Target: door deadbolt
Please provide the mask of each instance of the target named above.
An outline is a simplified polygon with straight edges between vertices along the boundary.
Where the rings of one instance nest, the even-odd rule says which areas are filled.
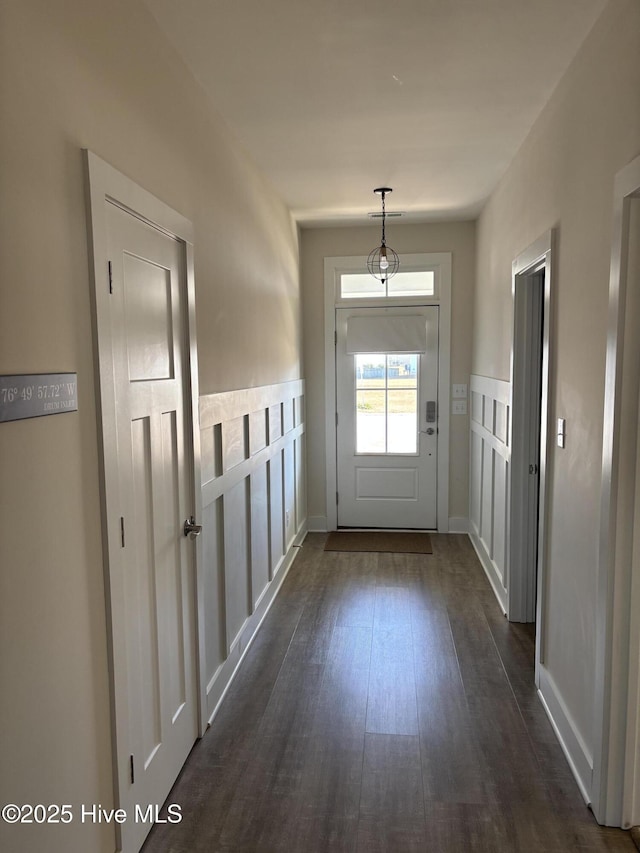
[[[202,532],[202,524],[195,524],[195,518],[192,516],[185,521],[184,526],[184,536],[194,539]]]

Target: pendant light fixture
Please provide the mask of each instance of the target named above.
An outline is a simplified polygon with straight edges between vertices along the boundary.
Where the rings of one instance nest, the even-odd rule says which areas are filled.
[[[392,249],[386,245],[385,228],[385,220],[386,216],[385,203],[385,196],[393,191],[387,187],[375,188],[374,193],[381,195],[382,213],[382,229],[381,244],[370,253],[367,260],[367,267],[369,272],[372,276],[386,285],[387,280],[393,276],[398,271],[399,265],[399,259],[397,253]]]

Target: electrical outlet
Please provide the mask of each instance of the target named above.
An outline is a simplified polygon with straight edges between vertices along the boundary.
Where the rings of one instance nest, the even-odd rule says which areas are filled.
[[[467,400],[456,399],[452,403],[452,415],[467,415]]]

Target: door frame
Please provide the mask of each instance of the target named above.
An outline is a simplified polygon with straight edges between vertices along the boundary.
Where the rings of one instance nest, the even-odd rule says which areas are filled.
[[[510,621],[536,622],[535,683],[540,687],[540,669],[544,661],[544,635],[547,508],[548,448],[550,429],[549,385],[552,312],[552,257],[554,233],[548,230],[512,262],[512,288],[514,311],[514,329],[511,353],[511,427],[510,431],[511,461],[509,508],[509,554],[507,590],[507,616]],[[529,486],[530,446],[533,435],[539,431],[539,485],[537,502],[532,498]],[[537,418],[531,399],[531,372],[540,366],[540,408]],[[542,326],[539,325],[539,311],[542,310]],[[531,559],[535,547],[538,559]]]
[[[632,811],[638,796],[635,791],[640,782],[640,757],[633,762],[625,762],[627,744],[640,736],[640,710],[638,706],[638,677],[640,669],[640,654],[631,648],[631,631],[638,632],[638,618],[632,619],[631,596],[639,587],[632,584],[633,515],[635,496],[635,477],[625,477],[629,458],[636,459],[639,423],[637,370],[624,367],[630,356],[629,345],[625,348],[625,324],[636,340],[640,323],[637,307],[631,311],[627,282],[631,202],[640,199],[640,156],[616,174],[614,185],[613,227],[609,287],[609,303],[603,424],[603,446],[599,550],[597,570],[595,699],[594,708],[594,761],[591,806],[600,824],[628,827],[640,817]],[[627,459],[627,467],[621,464],[621,459]]]
[[[439,305],[425,305],[364,308],[359,305],[337,306],[335,311],[338,334],[336,348],[336,408],[339,423],[347,427],[337,432],[336,454],[337,460],[337,484],[340,497],[337,512],[338,522],[342,528],[358,528],[357,522],[345,523],[344,515],[361,515],[360,524],[367,524],[369,529],[379,528],[389,522],[389,529],[435,529],[437,525],[437,506],[438,412],[435,413],[435,435],[426,436],[426,401],[438,399],[438,345]],[[349,318],[406,317],[410,310],[412,316],[420,317],[426,330],[423,349],[415,354],[417,358],[416,390],[419,404],[416,410],[416,446],[414,452],[390,452],[358,454],[356,447],[357,439],[356,384],[354,380],[353,356],[347,352]],[[360,504],[356,496],[356,470],[398,469],[416,471],[417,499],[408,503],[388,499],[385,508],[376,507],[375,502]],[[433,483],[434,489],[425,489],[426,483]],[[371,516],[377,517],[377,525]]]
[[[367,271],[367,256],[325,257],[324,262],[325,412],[326,506],[327,530],[337,530],[337,462],[336,458],[337,438],[336,415],[336,307],[409,307],[413,305],[439,305],[438,414],[437,512],[437,531],[443,533],[449,532],[449,444],[450,422],[450,351],[451,329],[451,253],[416,253],[401,255],[402,271],[434,270],[435,276],[434,296],[424,296],[413,298],[341,299],[339,289],[340,277],[343,273]]]
[[[552,276],[551,272],[552,232],[548,231],[512,262],[512,289],[514,312],[514,329],[511,355],[511,467],[509,513],[509,571],[507,585],[507,614],[510,621],[540,623],[543,608],[544,587],[547,456],[549,428],[549,355]],[[532,499],[530,487],[530,448],[535,433],[539,433],[539,481],[538,500]],[[532,400],[532,371],[540,369],[540,410],[536,412]],[[540,662],[542,650],[542,632],[538,630],[536,640],[536,666]],[[537,560],[531,556],[537,550]]]
[[[119,672],[118,661],[123,660],[123,637],[113,628],[113,604],[118,596],[115,578],[121,561],[121,544],[115,385],[113,365],[113,339],[110,320],[107,236],[105,201],[110,202],[182,244],[186,282],[185,325],[185,357],[187,388],[185,412],[188,453],[194,463],[190,472],[192,505],[196,519],[202,516],[200,461],[199,399],[196,338],[193,227],[189,221],[90,151],[84,150],[88,221],[88,243],[90,259],[93,334],[99,452],[103,557],[107,619],[107,639],[109,674],[114,794],[116,807],[120,805],[120,779],[128,770],[118,765],[118,733],[128,715],[126,700],[126,673]],[[206,721],[202,677],[204,657],[202,575],[202,545],[198,538],[194,551],[196,638],[195,684],[198,731],[201,737]]]

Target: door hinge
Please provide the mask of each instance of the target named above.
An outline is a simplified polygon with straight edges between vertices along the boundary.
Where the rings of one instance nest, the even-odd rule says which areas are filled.
[[[538,473],[538,465],[536,464],[530,464],[529,467],[529,474],[534,475]]]
[[[125,530],[124,517],[121,517],[120,520],[121,543],[121,547],[124,548],[125,546]]]
[[[337,346],[338,338],[337,331],[338,330],[334,331],[334,346]]]
[[[112,267],[112,262],[108,260],[108,269],[109,289],[109,293],[112,294],[113,292],[113,288]]]
[[[134,767],[134,757],[132,753],[130,756],[130,778],[131,784],[133,784],[135,780]]]
[[[338,505],[339,501],[339,494],[340,493],[336,492],[336,505]]]
[[[338,425],[339,416],[338,418],[338,412],[336,412],[335,415],[335,423],[337,427]]]

